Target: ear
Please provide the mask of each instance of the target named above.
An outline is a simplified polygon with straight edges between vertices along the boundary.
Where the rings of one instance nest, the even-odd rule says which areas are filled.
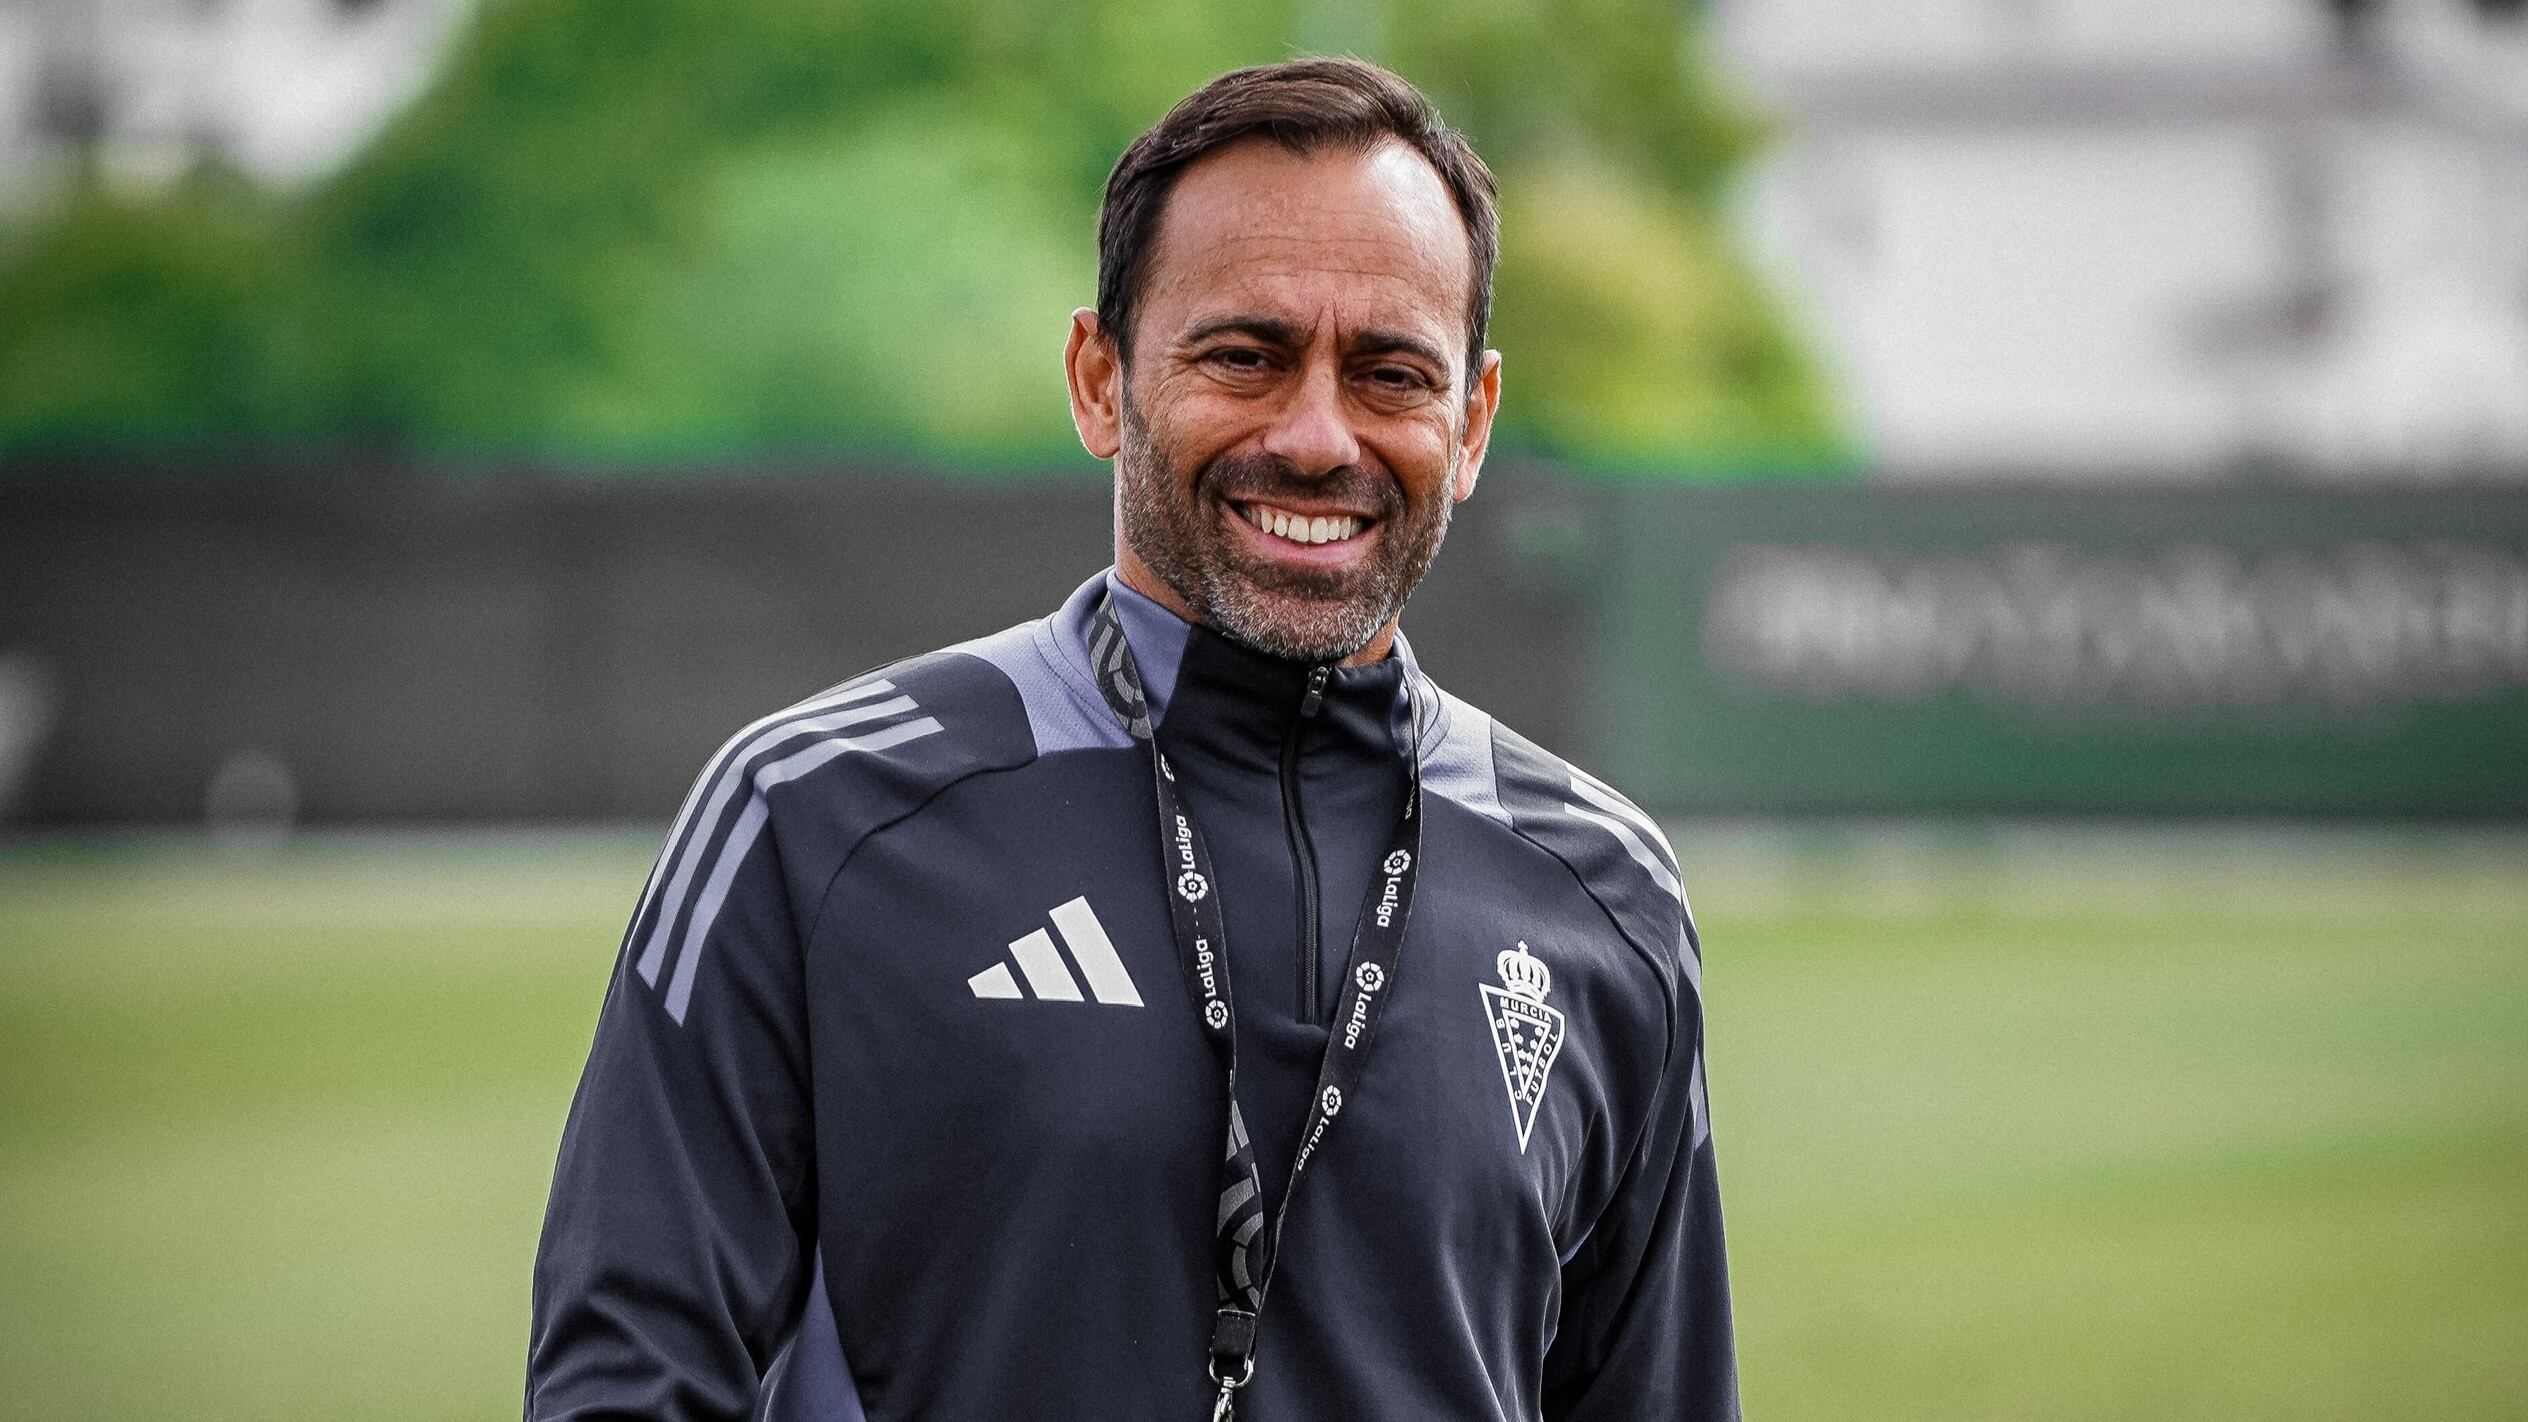
[[[1488,350],[1483,353],[1480,373],[1467,397],[1464,423],[1459,441],[1457,467],[1451,481],[1451,497],[1459,503],[1471,497],[1479,476],[1499,402],[1501,387],[1501,357],[1498,351]]]
[[[1075,428],[1084,447],[1095,459],[1113,459],[1121,447],[1122,359],[1116,345],[1100,325],[1095,310],[1083,307],[1073,311],[1064,356],[1071,412]]]

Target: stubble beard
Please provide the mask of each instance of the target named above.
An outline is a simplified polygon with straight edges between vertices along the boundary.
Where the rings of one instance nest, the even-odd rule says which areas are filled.
[[[1198,620],[1233,640],[1273,657],[1312,662],[1342,661],[1362,649],[1400,610],[1438,552],[1454,505],[1444,479],[1424,508],[1410,508],[1396,479],[1351,466],[1312,479],[1269,456],[1222,456],[1185,479],[1172,455],[1151,433],[1128,396],[1122,403],[1123,435],[1118,464],[1118,502],[1125,545],[1184,601]],[[1330,495],[1376,514],[1367,556],[1348,567],[1324,569],[1288,566],[1253,556],[1227,521],[1244,518],[1231,507],[1231,499],[1296,502]]]

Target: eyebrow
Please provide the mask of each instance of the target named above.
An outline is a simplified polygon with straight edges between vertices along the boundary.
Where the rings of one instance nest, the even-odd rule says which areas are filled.
[[[1186,346],[1197,345],[1223,334],[1242,334],[1270,344],[1288,347],[1303,344],[1303,332],[1296,324],[1282,319],[1257,315],[1240,314],[1217,318],[1197,326],[1180,337],[1178,344]]]
[[[1402,353],[1414,356],[1429,363],[1445,374],[1451,369],[1447,356],[1435,346],[1412,333],[1385,328],[1371,328],[1361,332],[1355,348],[1363,353]]]
[[[1223,334],[1243,334],[1272,345],[1288,348],[1305,344],[1305,333],[1297,324],[1280,318],[1253,314],[1236,314],[1204,322],[1179,337],[1179,346],[1197,345]],[[1361,331],[1353,344],[1353,354],[1405,353],[1424,360],[1444,372],[1450,369],[1449,359],[1438,347],[1416,335],[1398,329],[1378,327]]]

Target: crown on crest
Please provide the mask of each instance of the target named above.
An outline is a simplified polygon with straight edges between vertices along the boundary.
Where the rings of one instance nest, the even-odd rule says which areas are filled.
[[[1510,993],[1540,1005],[1550,991],[1551,974],[1548,965],[1530,952],[1526,943],[1521,940],[1515,949],[1502,951],[1496,958],[1497,971]]]

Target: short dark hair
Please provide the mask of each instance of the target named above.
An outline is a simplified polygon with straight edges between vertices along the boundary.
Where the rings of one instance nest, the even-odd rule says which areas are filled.
[[[1404,143],[1432,165],[1448,190],[1468,233],[1472,273],[1467,303],[1469,383],[1480,371],[1498,249],[1497,189],[1491,172],[1461,134],[1447,125],[1415,86],[1380,66],[1352,58],[1309,58],[1223,73],[1181,101],[1126,149],[1108,177],[1098,225],[1099,257],[1097,315],[1121,353],[1129,357],[1130,336],[1167,199],[1183,169],[1210,152],[1247,137],[1267,137],[1302,156],[1337,145],[1362,153],[1388,138]]]

